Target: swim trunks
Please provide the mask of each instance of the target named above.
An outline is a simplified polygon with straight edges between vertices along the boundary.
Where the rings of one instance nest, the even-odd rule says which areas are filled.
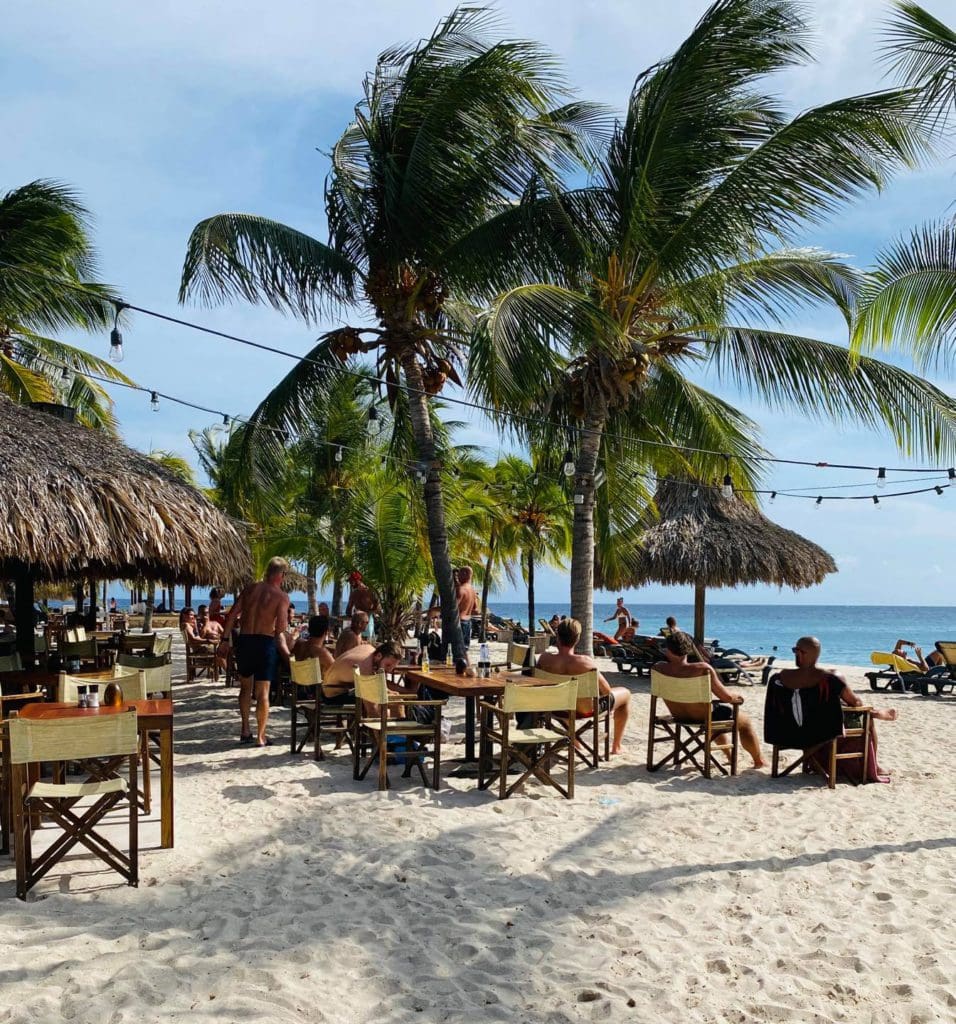
[[[330,707],[348,705],[353,705],[355,702],[355,692],[350,690],[339,693],[334,696],[328,696],[323,692],[321,698],[321,704],[325,707]]]
[[[252,678],[256,681],[272,681],[275,674],[277,655],[276,643],[273,636],[254,634],[240,634],[236,642],[235,652],[238,675],[243,678]]]
[[[711,721],[730,721],[733,717],[733,710],[732,706],[716,700],[712,701]]]

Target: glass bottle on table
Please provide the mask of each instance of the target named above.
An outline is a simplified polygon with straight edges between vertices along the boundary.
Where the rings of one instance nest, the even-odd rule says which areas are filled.
[[[430,662],[427,648],[422,649],[421,664],[421,669],[423,673],[430,673]]]
[[[533,636],[529,636],[529,640],[521,671],[522,676],[533,676],[536,664],[536,659],[534,649]]]
[[[490,651],[487,642],[482,641],[479,648],[478,671],[479,678],[489,678],[491,674],[490,655]]]

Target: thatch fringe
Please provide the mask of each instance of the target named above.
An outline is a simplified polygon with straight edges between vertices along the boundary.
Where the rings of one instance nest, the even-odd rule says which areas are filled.
[[[12,575],[18,567],[27,564],[36,580],[65,580],[82,574],[103,578],[149,578],[181,583],[220,583],[231,588],[250,576],[251,557],[241,526],[214,507],[198,490],[178,479],[154,461],[103,434],[19,405],[0,395],[0,577]]]

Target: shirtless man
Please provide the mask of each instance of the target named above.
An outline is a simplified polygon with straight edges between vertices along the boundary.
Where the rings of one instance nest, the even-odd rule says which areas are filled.
[[[362,643],[336,658],[331,668],[323,674],[323,703],[334,703],[340,700],[354,688],[354,674],[356,667],[361,675],[372,675],[379,672],[392,673],[402,658],[402,649],[393,641],[387,641],[377,647],[367,643]],[[418,691],[392,685],[389,690],[396,693],[410,694]]]
[[[710,678],[710,688],[713,698],[711,713],[713,721],[729,721],[732,717],[732,710],[726,705],[741,705],[744,701],[743,696],[731,692],[724,687],[715,670],[707,663],[687,661],[697,655],[694,644],[688,633],[676,632],[669,636],[664,643],[665,660],[654,665],[654,670],[664,675],[676,678],[688,678],[708,674]],[[759,740],[752,721],[748,715],[740,713],[737,719],[741,744],[751,757],[755,768],[765,767]],[[699,724],[706,720],[707,704],[671,703],[664,700],[675,719]],[[732,739],[726,731],[715,734],[715,742],[721,745],[729,745]]]
[[[614,642],[619,642],[627,629],[631,623],[631,616],[629,611],[624,605],[624,598],[619,596],[614,613],[602,621],[607,622],[617,619],[617,630],[613,638]]]
[[[466,651],[469,646],[471,637],[472,616],[480,611],[480,604],[478,595],[472,583],[472,569],[468,566],[462,566],[457,571],[456,596],[463,641]]]
[[[364,583],[360,572],[354,571],[349,575],[350,593],[345,613],[346,617],[352,616],[354,612],[359,611],[366,612],[368,619],[366,630],[362,635],[367,639],[371,639],[375,634],[374,615],[380,613],[380,606],[378,600],[369,588]]]
[[[814,687],[827,680],[834,680],[842,687],[840,695],[842,703],[851,708],[864,706],[864,702],[852,691],[843,676],[834,672],[828,672],[817,667],[821,651],[820,641],[812,636],[800,637],[792,649],[797,668],[780,671],[778,675],[780,683],[790,689],[801,689]],[[871,718],[880,720],[895,721],[899,715],[896,709],[874,709],[871,713]],[[877,749],[876,731],[874,727],[871,732],[874,750]]]
[[[545,652],[538,657],[537,665],[544,671],[559,675],[571,675],[596,669],[596,664],[591,657],[574,653],[581,636],[581,625],[577,619],[564,619],[559,622],[556,629],[557,654]],[[622,753],[622,741],[629,714],[630,691],[625,687],[611,687],[604,676],[599,672],[598,681],[601,698],[609,698],[609,706],[613,713],[614,729],[612,754]],[[589,714],[592,710],[591,700],[578,701],[578,713]]]
[[[326,645],[330,626],[329,617],[321,614],[310,617],[308,625],[308,639],[300,638],[296,640],[292,653],[296,660],[318,659],[324,676],[334,663],[334,656]]]
[[[289,566],[285,559],[276,557],[269,562],[263,581],[246,586],[228,612],[224,626],[224,634],[227,639],[237,618],[241,627],[235,651],[240,684],[241,744],[255,741],[259,747],[270,745],[266,732],[269,710],[269,692],[276,665],[277,649],[277,635],[284,634],[288,627],[289,598],[280,588]],[[255,693],[257,730],[255,738],[250,731],[250,713],[253,689]],[[229,642],[226,638],[221,645],[228,650]]]

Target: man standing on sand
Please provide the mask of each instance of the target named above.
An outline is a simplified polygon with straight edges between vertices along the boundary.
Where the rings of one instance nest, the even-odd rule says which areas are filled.
[[[277,637],[288,629],[289,599],[281,588],[285,573],[290,569],[285,559],[276,557],[269,562],[263,581],[249,585],[241,593],[229,611],[224,627],[224,634],[227,639],[238,618],[240,630],[235,653],[240,684],[241,744],[255,741],[260,748],[271,744],[265,735],[269,711],[269,690],[275,672],[277,653]],[[257,733],[254,738],[250,730],[250,711],[254,689],[256,702]],[[228,649],[229,644],[226,638],[222,646]]]
[[[457,571],[456,596],[463,642],[466,649],[470,646],[472,617],[480,611],[480,604],[477,592],[472,583],[472,569],[468,566],[462,566]]]
[[[696,648],[692,639],[688,634],[678,631],[670,635],[664,643],[665,661],[654,664],[653,669],[663,675],[678,678],[690,678],[707,674],[710,678],[710,690],[713,697],[711,715],[713,721],[731,721],[733,709],[728,705],[741,705],[744,701],[743,696],[727,690],[712,667],[704,662],[689,662],[689,658],[696,657]],[[745,713],[738,713],[738,726],[741,745],[751,755],[755,769],[765,767],[760,747],[760,742],[751,719]],[[675,720],[698,724],[706,721],[707,704],[671,703],[664,699]],[[715,741],[720,745],[730,744],[730,737],[725,731],[715,734]]]
[[[374,615],[380,613],[380,606],[378,600],[372,592],[364,583],[360,572],[354,571],[349,575],[350,593],[345,614],[346,618],[352,616],[353,612],[360,611],[365,612],[368,617],[367,627],[362,635],[367,639],[372,639],[375,635],[375,628]]]

